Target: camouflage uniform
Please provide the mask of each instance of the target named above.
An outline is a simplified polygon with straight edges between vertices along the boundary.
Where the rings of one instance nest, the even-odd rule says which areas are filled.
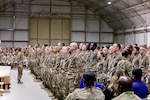
[[[20,82],[22,77],[23,72],[23,68],[21,64],[19,64],[18,67],[18,82]]]
[[[84,69],[85,73],[87,71],[92,71],[96,72],[96,65],[98,61],[97,58],[97,51],[89,51],[85,54],[87,54],[86,58],[87,57],[86,61],[87,61],[85,65],[84,64]]]
[[[41,73],[40,63],[41,53],[40,48],[37,48],[34,53],[34,57],[33,64],[34,62],[33,67],[33,71],[36,77],[36,78],[40,78],[40,71]]]
[[[2,64],[5,65],[6,65],[6,57],[5,53],[2,57]]]
[[[117,69],[121,69],[125,75],[131,77],[132,65],[130,61],[129,62],[126,58],[118,62],[117,67]]]
[[[22,52],[18,52],[17,55],[17,59],[18,63],[21,63],[22,59],[23,61],[23,56],[24,56]]]
[[[68,59],[68,65],[67,69],[68,71],[67,70],[66,75],[69,85],[69,93],[71,93],[75,88],[79,87],[80,79],[81,79],[82,67],[82,57],[79,56],[79,53],[73,53],[75,54],[71,54],[67,59]]]
[[[139,96],[138,98],[138,96],[133,93],[135,92],[129,91],[127,92],[125,92],[121,94],[117,97],[116,97],[113,99],[111,100],[141,100]]]
[[[139,69],[140,67],[143,71],[144,73],[147,69],[148,71],[149,63],[149,57],[145,55],[140,55],[139,58],[140,59],[139,62]]]
[[[99,88],[91,87],[93,88],[89,88],[77,89],[73,92],[69,94],[65,100],[104,100],[105,98],[105,97],[101,90],[97,89]]]
[[[107,70],[108,66],[108,61],[107,57],[105,57],[99,61],[96,66],[97,71],[96,69],[97,75],[96,73],[97,77],[97,83],[103,83],[105,78],[107,81],[108,76],[107,75],[108,68]]]
[[[133,55],[132,64],[134,67],[138,67],[139,69],[139,63],[140,57],[139,59],[140,55],[135,55],[134,57]]]
[[[119,51],[115,54],[111,55],[110,54],[108,60],[109,58],[108,66],[108,75],[111,76],[112,72],[114,72],[115,69],[116,71],[117,64],[122,58],[121,53]]]

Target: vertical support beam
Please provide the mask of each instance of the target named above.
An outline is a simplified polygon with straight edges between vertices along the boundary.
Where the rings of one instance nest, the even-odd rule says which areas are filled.
[[[30,20],[31,12],[31,0],[29,0],[29,8],[28,21],[28,30],[29,28],[28,37],[28,44],[30,44],[30,33],[31,35],[30,30],[30,26],[31,18]]]
[[[51,18],[50,16],[49,23],[49,45],[51,45]],[[50,11],[49,13],[51,14],[52,12],[52,0],[50,0],[50,5],[49,3],[50,7],[50,9],[49,7]]]
[[[85,37],[84,42],[88,43],[87,42],[86,38],[87,34],[87,28],[86,30],[87,19],[87,8],[86,5],[84,9],[85,9],[84,21],[86,22],[84,22],[85,26],[84,25],[85,29],[84,27],[85,31]]]
[[[38,30],[39,18],[37,18],[37,38],[36,42],[38,43]]]
[[[101,46],[101,17],[99,17],[99,46]]]
[[[15,9],[15,4],[13,7],[13,14],[12,18],[13,24],[12,23],[13,32],[12,30],[13,34],[12,32],[13,36],[12,34],[13,40],[13,48],[14,46],[14,35],[16,26],[16,22]]]
[[[49,45],[51,45],[51,18],[49,18]]]
[[[73,12],[73,6],[71,1],[70,4],[70,33],[69,38],[70,36],[69,42],[71,42],[72,30],[72,25],[73,17],[72,12],[73,14],[72,10]]]
[[[61,19],[61,41],[63,41],[63,18],[59,18]]]

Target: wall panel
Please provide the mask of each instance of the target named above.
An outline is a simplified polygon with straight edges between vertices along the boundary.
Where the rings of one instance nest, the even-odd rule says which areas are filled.
[[[125,45],[129,45],[133,44],[134,39],[133,41],[133,35],[131,34],[126,34],[125,37]]]
[[[0,17],[0,21],[1,25],[0,23],[0,29],[12,29],[13,27],[12,28],[13,22],[13,21],[12,17]]]
[[[86,41],[89,42],[99,42],[99,33],[86,33]]]
[[[37,38],[37,31],[38,33],[37,29],[38,30],[37,24],[38,26],[38,19],[36,18],[31,18],[30,21],[30,38]]]
[[[28,45],[28,42],[14,42],[14,47],[24,47]]]
[[[38,21],[38,38],[43,39],[48,39],[49,37],[49,19],[47,18],[48,19],[44,18],[46,19],[42,18],[39,18]]]
[[[113,32],[112,34],[110,33],[101,33],[100,36],[101,42],[112,43],[113,41]]]
[[[65,39],[70,39],[70,20],[68,19],[63,19],[63,23],[62,28],[63,26],[62,33],[62,38]]]
[[[38,43],[37,39],[30,39],[29,41],[30,45],[35,45],[33,44]]]
[[[147,45],[150,46],[150,32],[148,32],[147,35]]]
[[[28,25],[29,27],[28,22],[28,18],[18,17],[16,17],[15,22],[16,20],[15,24],[15,28],[18,29],[28,29]]]
[[[13,31],[0,31],[0,39],[3,40],[13,40]]]
[[[45,43],[49,45],[54,44],[55,44],[56,40],[58,42],[65,40],[66,41],[70,41],[70,19],[62,18],[31,18],[30,21],[30,28],[33,28],[31,29],[30,30],[30,34],[33,34],[29,36],[31,41],[30,42],[31,44],[35,43],[34,39],[35,40],[41,44]],[[66,42],[67,44],[69,43],[67,42]]]
[[[13,42],[1,42],[1,47],[13,47]]]
[[[61,35],[62,31],[62,20],[60,19],[52,19],[51,22],[51,39],[61,39],[62,35],[61,37],[62,33]]]
[[[28,41],[28,37],[29,33],[28,31],[15,31],[14,34],[14,40],[24,41]]]
[[[101,32],[113,32],[112,28],[109,26],[108,25],[104,20],[101,20]]]
[[[85,33],[81,32],[72,32],[71,39],[71,41],[75,41],[84,42],[85,40]]]
[[[72,21],[72,30],[84,31],[85,29],[85,19],[81,19],[73,18]]]
[[[122,44],[124,44],[125,41],[123,40],[125,39],[124,34],[118,34],[116,38],[117,38],[117,43]]]
[[[99,32],[99,26],[100,28],[99,24],[99,20],[97,19],[93,20],[95,19],[87,19],[86,26],[86,30],[90,32]]]
[[[138,33],[140,34],[135,34],[135,43],[140,44],[138,45],[144,44],[144,33]]]

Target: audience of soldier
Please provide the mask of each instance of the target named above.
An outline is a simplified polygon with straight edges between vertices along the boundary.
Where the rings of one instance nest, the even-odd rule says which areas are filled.
[[[86,44],[84,43],[80,43],[79,48],[77,43],[76,42],[72,42],[69,46],[65,46],[64,42],[60,42],[55,46],[40,45],[39,43],[37,43],[33,46],[29,45],[28,47],[16,48],[1,48],[0,51],[0,64],[3,65],[11,65],[13,69],[14,68],[16,67],[21,60],[26,59],[29,61],[27,67],[29,67],[31,71],[37,78],[41,78],[43,82],[44,85],[50,89],[51,89],[55,96],[61,96],[58,98],[65,98],[68,94],[69,93],[73,91],[77,88],[79,87],[79,82],[84,72],[91,71],[93,71],[96,75],[96,82],[103,85],[103,91],[107,90],[112,92],[109,93],[112,93],[112,97],[115,97],[119,95],[119,91],[117,89],[118,84],[117,82],[120,77],[120,76],[125,75],[131,77],[132,75],[132,69],[135,68],[141,68],[143,72],[142,81],[144,77],[149,75],[148,70],[149,72],[150,58],[150,49],[146,45],[142,45],[138,46],[137,44],[126,46],[115,43],[113,45],[107,46],[102,46],[104,47],[99,46],[98,47],[96,43],[90,43]],[[23,52],[19,53],[20,49]],[[61,87],[63,83],[64,87]]]

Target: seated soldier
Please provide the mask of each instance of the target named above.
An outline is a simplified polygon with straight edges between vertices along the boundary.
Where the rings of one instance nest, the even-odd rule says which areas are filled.
[[[121,76],[118,81],[119,84],[118,89],[119,90],[121,94],[113,99],[111,100],[141,100],[139,96],[138,98],[137,94],[136,96],[132,90],[132,82],[131,78],[130,78],[126,76]]]
[[[136,95],[137,95],[142,99],[146,98],[148,94],[149,94],[148,89],[146,86],[146,84],[142,81],[141,80],[142,74],[142,70],[138,68],[134,68],[136,69],[133,69],[132,74],[133,83],[132,84],[132,89]]]
[[[119,95],[118,86],[118,79],[122,76],[124,75],[123,71],[119,69],[120,70],[114,70],[116,71],[112,72],[112,74],[110,78],[110,83],[108,87],[104,90],[105,100],[110,100],[115,97]]]
[[[87,73],[86,71],[83,75],[84,83],[84,88],[80,89],[76,89],[71,93],[69,94],[65,100],[104,100],[105,98],[105,97],[101,90],[95,87],[94,84],[96,80],[95,74],[93,72],[89,71]]]

